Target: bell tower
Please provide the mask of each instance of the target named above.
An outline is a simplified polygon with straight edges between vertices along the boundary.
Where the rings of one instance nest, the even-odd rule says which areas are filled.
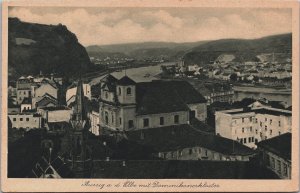
[[[78,82],[76,94],[75,103],[73,110],[73,113],[71,117],[70,122],[72,126],[69,133],[69,145],[70,149],[69,154],[67,160],[76,178],[86,178],[90,177],[91,173],[92,165],[91,152],[88,146],[87,147],[88,131],[90,126],[86,110],[84,104],[84,95],[82,82],[80,79]]]

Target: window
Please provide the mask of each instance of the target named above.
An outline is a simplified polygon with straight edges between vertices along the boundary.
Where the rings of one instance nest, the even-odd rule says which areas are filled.
[[[20,118],[20,121],[23,121],[23,118]]]
[[[265,118],[265,122],[267,122],[267,118]]]
[[[112,113],[111,118],[112,119],[111,122],[114,123],[114,115]]]
[[[175,158],[175,156],[174,152],[171,152],[171,157],[174,158]]]
[[[26,121],[29,121],[29,118],[26,118]]]
[[[192,149],[189,149],[189,155],[193,154],[192,153]]]
[[[270,125],[272,125],[272,119],[270,119]]]
[[[242,118],[242,123],[244,123],[244,118]]]
[[[281,161],[279,160],[277,160],[277,171],[280,175],[281,173]]]
[[[150,119],[147,118],[143,119],[143,125],[144,127],[148,127],[149,125],[149,120]]]
[[[252,126],[250,126],[250,132],[252,132]]]
[[[249,118],[250,122],[252,122],[252,117]]]
[[[208,152],[209,151],[205,150],[205,156],[208,156]]]
[[[127,95],[131,95],[131,88],[128,88],[126,89]]]
[[[108,96],[108,92],[105,92],[105,97],[107,100]]]
[[[164,117],[160,117],[160,125],[164,125]]]
[[[251,143],[252,141],[250,136],[248,139],[248,143]]]
[[[255,130],[256,134],[258,134],[258,130],[257,129]]]
[[[105,112],[105,123],[107,126],[108,122],[108,112]]]
[[[281,127],[281,121],[278,121],[278,126]]]
[[[244,133],[244,128],[242,128],[242,133]]]
[[[180,157],[181,156],[183,155],[183,154],[181,150],[179,152]]]
[[[247,138],[244,138],[244,143],[247,143]]]
[[[270,130],[270,135],[272,135],[272,130]]]
[[[260,120],[260,127],[262,127],[262,122]]]
[[[13,121],[16,121],[16,118],[13,118]]]
[[[267,131],[267,125],[265,125],[265,131]]]
[[[243,139],[240,139],[240,143],[243,144]]]
[[[178,124],[179,122],[179,115],[175,115],[174,118],[174,123]]]
[[[118,91],[118,95],[121,95],[121,88],[119,86]]]
[[[122,118],[120,116],[119,120],[119,124],[122,125]]]
[[[279,130],[278,135],[281,135],[281,132]]]
[[[271,168],[273,168],[274,170],[275,166],[275,160],[272,156],[271,159]]]
[[[128,122],[128,126],[129,128],[133,128],[134,127],[133,120],[129,120]]]
[[[24,95],[26,95],[26,91],[24,91]]]
[[[258,143],[258,139],[255,139],[255,143]]]
[[[265,141],[267,138],[267,136],[265,136]]]
[[[287,164],[283,163],[283,174],[284,176],[288,176],[288,173]]]

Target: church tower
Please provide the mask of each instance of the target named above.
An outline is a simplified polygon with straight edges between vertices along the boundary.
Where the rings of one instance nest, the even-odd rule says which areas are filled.
[[[73,113],[71,117],[70,122],[72,126],[69,133],[69,145],[70,149],[68,158],[67,159],[75,176],[75,177],[80,178],[86,178],[90,177],[91,173],[92,163],[91,154],[90,150],[87,145],[88,131],[90,126],[86,110],[84,104],[84,95],[82,82],[80,79],[78,82],[76,94],[75,104],[73,109]]]

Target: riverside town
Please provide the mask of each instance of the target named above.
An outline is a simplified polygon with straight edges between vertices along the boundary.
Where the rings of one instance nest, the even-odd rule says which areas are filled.
[[[221,10],[217,11],[213,8],[183,8],[179,10],[172,8],[113,8],[71,8],[49,7],[43,12],[34,7],[10,7],[8,13],[8,87],[7,92],[8,178],[53,178],[130,179],[291,179],[292,163],[291,159],[292,129],[292,53],[291,10],[269,9],[267,11],[278,14],[283,22],[264,16],[263,8],[245,12],[239,9]],[[178,187],[215,187],[219,185],[203,181],[195,184],[177,183]],[[101,189],[101,183],[97,185],[87,180],[80,186],[96,186]],[[156,181],[149,185],[155,187],[168,187],[162,182]],[[75,16],[74,20],[64,19],[64,15]]]

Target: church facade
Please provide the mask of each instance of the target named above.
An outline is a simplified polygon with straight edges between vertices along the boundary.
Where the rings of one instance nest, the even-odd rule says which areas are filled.
[[[100,106],[99,110],[100,116],[100,129],[106,129],[123,131],[161,127],[184,124],[189,124],[190,118],[195,118],[201,121],[205,121],[207,116],[206,113],[206,99],[191,86],[188,82],[182,81],[161,81],[143,82],[137,83],[127,76],[117,79],[111,75],[109,75],[102,80],[101,85]]]

